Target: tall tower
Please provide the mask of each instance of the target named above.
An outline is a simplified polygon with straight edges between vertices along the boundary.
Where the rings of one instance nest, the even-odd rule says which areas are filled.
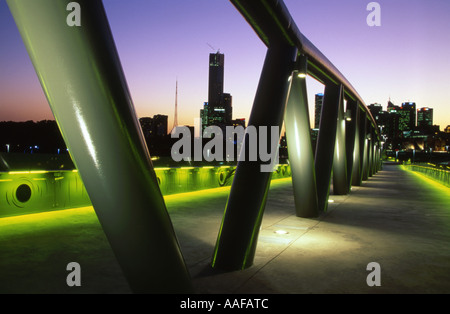
[[[409,131],[413,129],[416,125],[416,104],[413,102],[404,102],[398,111],[399,117],[399,129],[402,131]]]
[[[172,130],[174,129],[178,126],[177,109],[178,103],[177,105],[178,91],[178,82],[176,79],[176,85],[175,102],[175,109],[174,118],[174,122]]]
[[[433,125],[433,108],[424,107],[417,110],[417,126],[422,127],[428,127]]]
[[[211,53],[209,57],[209,75],[208,98],[208,102],[210,107],[215,107],[219,106],[223,92],[224,84],[224,54],[216,53]]]
[[[320,120],[323,102],[324,95],[323,93],[319,93],[315,95],[315,110],[314,123],[314,127],[315,129],[319,129],[320,125]]]
[[[208,99],[207,106],[205,106],[201,115],[207,120],[207,126],[214,125],[224,127],[232,124],[232,96],[228,93],[224,93],[224,55],[218,51],[214,53],[209,54],[209,66]]]

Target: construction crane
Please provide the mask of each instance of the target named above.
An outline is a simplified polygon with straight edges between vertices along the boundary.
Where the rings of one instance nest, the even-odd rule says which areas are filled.
[[[213,46],[208,43],[207,44],[213,51],[217,51],[218,54],[220,52],[220,48],[216,50]]]

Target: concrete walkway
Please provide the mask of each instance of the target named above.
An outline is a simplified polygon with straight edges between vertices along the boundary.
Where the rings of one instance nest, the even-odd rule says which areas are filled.
[[[199,292],[208,293],[275,293],[292,294],[315,293],[450,293],[450,189],[437,190],[412,173],[402,170],[396,165],[386,165],[383,170],[363,183],[362,187],[353,187],[350,196],[329,196],[334,201],[327,212],[317,219],[298,218],[294,216],[292,189],[289,182],[274,184],[270,192],[259,240],[254,266],[244,271],[213,275],[206,270],[209,259],[196,261],[187,251],[186,255],[194,277],[194,282]],[[366,280],[369,274],[367,264],[377,262],[380,266],[381,286],[368,286]],[[182,246],[186,247],[190,239],[180,236]],[[212,249],[212,241],[205,238],[205,245]],[[288,234],[276,234],[276,230],[285,230]],[[178,217],[174,217],[175,224],[182,224]]]
[[[329,197],[334,201],[320,218],[308,219],[295,217],[291,180],[282,179],[272,182],[258,243],[254,265],[246,270],[226,273],[214,273],[209,266],[229,191],[221,189],[212,194],[191,194],[180,203],[180,196],[167,197],[166,201],[182,251],[191,274],[196,291],[200,294],[230,293],[236,294],[379,293],[450,293],[450,189],[437,189],[414,174],[400,169],[398,165],[385,165],[384,169],[358,187],[353,187],[350,195]],[[56,225],[47,226],[45,220],[28,222],[9,220],[0,225],[0,293],[130,293],[127,285],[91,208],[72,210],[70,217],[62,211]],[[66,264],[76,260],[82,267],[82,286],[73,288],[66,286]],[[366,268],[371,261],[380,264],[381,286],[368,286],[366,280],[370,272]],[[26,222],[34,227],[26,232],[18,232],[17,226]],[[277,230],[284,230],[286,234],[277,234]]]

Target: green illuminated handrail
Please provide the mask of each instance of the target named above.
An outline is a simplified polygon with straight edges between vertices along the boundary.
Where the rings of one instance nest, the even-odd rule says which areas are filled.
[[[425,166],[410,164],[412,165],[403,165],[408,169],[417,172],[419,172],[423,174],[429,178],[442,184],[448,187],[450,187],[450,172],[449,170],[439,169],[433,167],[429,167]]]

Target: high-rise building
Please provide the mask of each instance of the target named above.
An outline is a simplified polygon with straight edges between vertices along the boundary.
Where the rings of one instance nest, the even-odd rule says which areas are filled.
[[[417,126],[420,127],[425,127],[432,126],[433,124],[433,109],[431,108],[425,107],[417,110]]]
[[[393,139],[399,136],[399,116],[398,111],[400,110],[400,106],[397,106],[389,99],[387,106],[387,111],[385,119],[385,125],[386,129],[385,132],[387,136],[389,139]]]
[[[210,54],[209,59],[209,75],[208,98],[208,102],[205,102],[203,109],[201,109],[200,113],[203,128],[213,125],[224,127],[232,124],[232,96],[228,93],[223,93],[224,85],[224,55],[218,52]]]
[[[319,129],[320,124],[320,120],[323,102],[324,95],[323,93],[319,93],[315,95],[315,112],[314,129]]]
[[[149,152],[153,156],[170,156],[171,149],[170,145],[171,141],[168,141],[168,137],[170,138],[167,133],[168,131],[168,116],[166,115],[157,114],[152,117],[143,117],[139,119],[139,120]]]
[[[153,122],[154,134],[157,136],[163,136],[167,135],[168,129],[168,116],[166,115],[162,115],[158,114],[153,116]]]
[[[225,109],[224,122],[224,123],[228,125],[232,123],[232,98],[231,94],[227,93],[223,93],[221,99],[221,103],[224,109]]]
[[[376,118],[380,113],[382,110],[382,105],[378,103],[374,103],[369,105],[368,108],[370,111],[375,120],[377,120],[377,118]]]
[[[209,105],[213,107],[218,106],[221,102],[223,92],[224,84],[224,54],[216,53],[211,53],[209,57],[209,74],[208,97],[208,101]]]
[[[387,107],[387,111],[390,112],[393,110],[397,110],[399,107],[395,105],[394,106],[394,102],[393,104],[390,99],[389,99]]]
[[[399,115],[399,130],[402,131],[409,131],[414,129],[416,125],[416,104],[413,102],[406,102],[401,104],[403,105],[397,111]]]
[[[390,113],[382,110],[382,105],[378,103],[374,103],[376,104],[369,104],[368,108],[376,122],[380,132],[383,137],[387,138],[388,136],[388,129],[389,119]]]
[[[143,117],[139,119],[140,124],[145,138],[147,139],[155,137],[159,137],[167,135],[168,125],[168,117],[167,115],[163,115],[157,114],[159,115],[154,115],[153,118],[149,117]]]
[[[141,117],[143,118],[139,118],[139,120],[143,134],[146,140],[147,140],[152,136],[152,132],[153,120],[151,117]]]
[[[204,102],[203,107],[203,109],[200,109],[200,117],[202,125],[202,130],[201,128],[202,135],[204,130],[207,126],[209,121],[208,116],[209,111],[208,106],[208,102]]]
[[[368,108],[371,114],[375,120],[377,124],[378,127],[384,126],[384,121],[380,121],[385,117],[382,114],[382,105],[378,103],[376,103],[368,105]]]

